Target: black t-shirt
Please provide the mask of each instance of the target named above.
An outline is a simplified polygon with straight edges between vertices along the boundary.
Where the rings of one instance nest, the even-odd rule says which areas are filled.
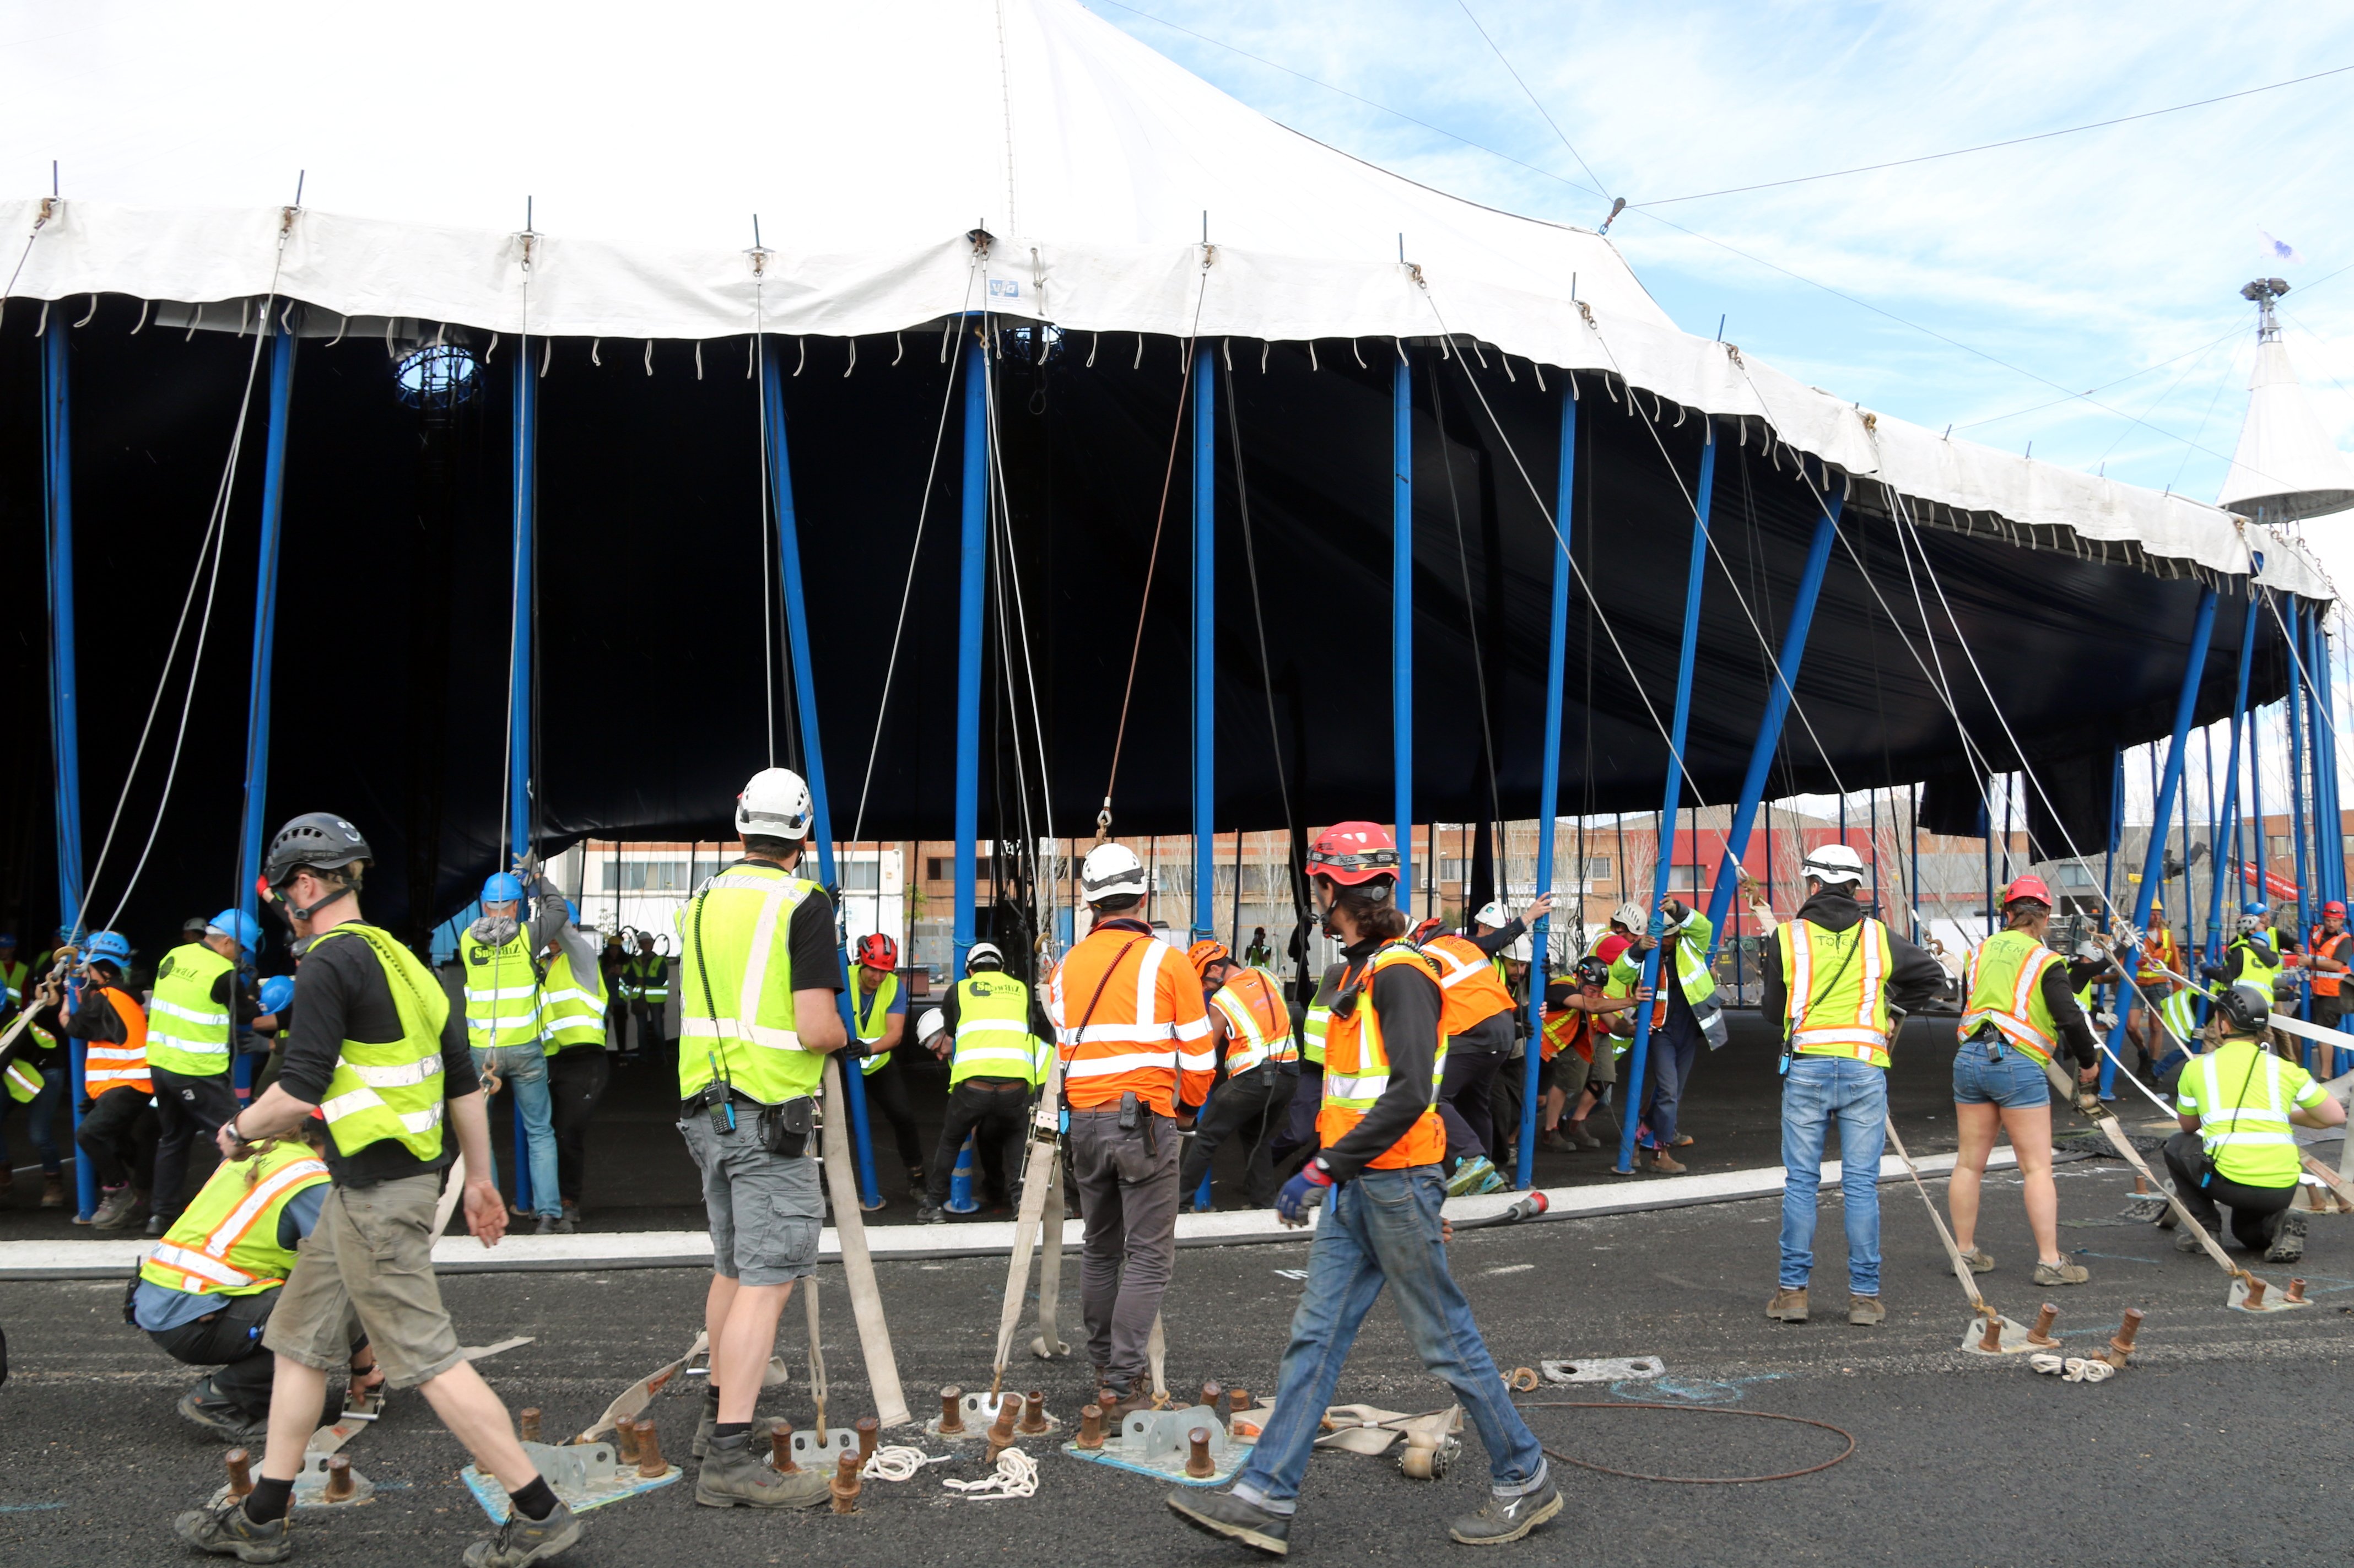
[[[301,983],[302,1009],[282,1036],[284,1054],[278,1083],[298,1099],[315,1106],[324,1099],[345,1039],[366,1044],[397,1042],[403,1032],[384,966],[363,938],[351,937],[318,941],[302,959]],[[345,1157],[331,1139],[324,1159],[336,1183],[362,1188],[447,1168],[456,1151],[455,1131],[444,1123],[441,1150],[432,1161],[421,1160],[396,1139],[379,1139]],[[451,1006],[440,1034],[444,1104],[479,1089],[461,1008]]]

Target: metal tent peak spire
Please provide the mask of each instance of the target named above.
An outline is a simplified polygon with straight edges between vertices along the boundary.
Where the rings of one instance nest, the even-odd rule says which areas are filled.
[[[2271,524],[2289,523],[2354,506],[2354,465],[2338,450],[2316,415],[2281,340],[2274,302],[2290,289],[2285,281],[2263,277],[2245,285],[2241,293],[2260,307],[2259,344],[2248,408],[2230,471],[2217,500],[2219,506]]]

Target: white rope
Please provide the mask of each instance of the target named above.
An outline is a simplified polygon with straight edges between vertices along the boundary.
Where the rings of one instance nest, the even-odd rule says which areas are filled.
[[[1000,1452],[994,1474],[973,1481],[944,1477],[941,1484],[972,1500],[994,1500],[1034,1498],[1038,1489],[1038,1469],[1035,1462],[1020,1448],[1008,1448]]]
[[[957,1457],[954,1453],[928,1455],[919,1448],[902,1446],[884,1446],[878,1447],[860,1471],[862,1478],[894,1482],[904,1482],[916,1478],[926,1466],[946,1462]]]

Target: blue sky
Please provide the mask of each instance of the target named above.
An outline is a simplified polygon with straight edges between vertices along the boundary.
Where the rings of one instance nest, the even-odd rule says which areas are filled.
[[[2354,8],[2331,6],[1698,5],[1617,7],[1535,1],[1298,0],[1278,6],[1222,0],[1085,0],[1096,13],[1278,122],[1437,187],[1516,211],[1592,227],[1609,208],[1574,181],[1630,200],[1611,234],[1653,292],[1686,330],[1724,335],[1806,380],[1932,428],[2148,485],[2213,498],[2238,432],[2254,332],[2240,285],[2264,273],[2309,283],[2354,264],[2354,73],[2086,133],[1883,172],[1646,208],[1647,202],[1972,145],[2208,98],[2354,63]],[[2346,446],[2354,429],[2354,270],[2287,296],[2287,341],[2322,419]],[[1479,33],[1473,14],[1592,170],[1591,178]],[[2305,266],[2260,260],[2260,228],[2297,247]],[[1391,113],[1233,52],[1240,49],[1398,111]]]

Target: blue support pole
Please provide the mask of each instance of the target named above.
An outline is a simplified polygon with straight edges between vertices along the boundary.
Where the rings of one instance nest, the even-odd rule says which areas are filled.
[[[1193,383],[1193,879],[1192,936],[1196,941],[1214,937],[1214,831],[1215,522],[1215,387],[1214,357],[1206,343],[1195,347]]]
[[[1412,673],[1413,564],[1411,368],[1401,353],[1394,368],[1393,396],[1393,724],[1395,835],[1399,857],[1398,886],[1404,895],[1414,886],[1412,863],[1413,708]]]
[[[2261,705],[2252,703],[2248,711],[2247,766],[2250,798],[2252,852],[2248,858],[2255,872],[2255,881],[2243,895],[2243,901],[2261,901],[2268,910],[2272,902],[2269,888],[2269,834],[2264,809],[2261,783]],[[2251,618],[2256,613],[2252,585]]]
[[[2319,779],[2327,801],[2323,810],[2323,880],[2327,896],[2343,902],[2347,895],[2346,839],[2340,800],[2338,715],[2334,704],[2332,662],[2334,654],[2321,611],[2314,610],[2306,673],[2315,683],[2314,695],[2317,715],[2316,743],[2320,753]]]
[[[265,839],[271,686],[286,450],[297,338],[281,320],[271,344],[271,375],[249,682],[249,706],[239,889],[239,906],[248,916],[259,918],[260,904],[257,885]]]
[[[55,311],[44,333],[42,403],[49,650],[49,699],[60,923],[78,938],[82,935],[84,890],[80,786],[71,488],[72,461],[67,313]],[[71,1127],[78,1131],[84,1092],[84,1046],[77,1040],[69,1047],[69,1105]],[[97,1182],[89,1160],[76,1159],[78,1217],[86,1220],[98,1203]]]
[[[2294,870],[2297,889],[2298,921],[2295,940],[2299,947],[2306,943],[2315,926],[2315,906],[2310,893],[2304,782],[2306,751],[2301,684],[2296,667],[2296,656],[2292,634],[2290,684],[2284,703],[2288,728],[2288,788],[2290,797]],[[2295,971],[2299,983],[2299,1017],[2310,1020],[2311,970],[2301,968]],[[2289,595],[2285,620],[2291,628],[2301,622],[2302,613]],[[2313,1065],[2314,1044],[2306,1040],[2304,1051],[2308,1070]]]
[[[976,940],[976,841],[978,833],[979,724],[984,630],[983,594],[989,503],[987,481],[989,441],[985,343],[976,340],[964,344],[962,510],[960,573],[954,779],[954,906],[950,985],[963,978],[966,955]]]
[[[779,366],[776,356],[762,355],[762,404],[789,648],[802,743],[802,772],[811,791],[820,883],[829,888],[840,888],[812,668]],[[874,1164],[862,1073],[854,1065],[841,1072],[850,1117],[862,1207],[871,1210],[883,1206]],[[852,985],[845,955],[837,948],[838,980],[837,1005],[848,1039],[857,1037],[851,1011]]]
[[[1844,499],[1844,492],[1828,497],[1817,523],[1778,659],[1780,677],[1770,684],[1766,703],[1724,847],[1724,860],[1712,891],[1707,915],[1712,928],[1709,959],[1712,966],[1740,873],[1742,858],[1763,796],[1805,652],[1812,619],[1826,574]]]
[[[2132,922],[2136,930],[2146,930],[2162,871],[2165,842],[2164,824],[2172,817],[2175,793],[2180,783],[2186,757],[2189,732],[2211,638],[2217,599],[2212,588],[2200,592],[2165,768],[2153,811],[2153,824]],[[2120,1004],[2101,1068],[2099,1092],[2102,1099],[2113,1098],[2114,1075],[2124,1047],[2127,1008]],[[2133,963],[2129,954],[2124,966],[2126,985],[2131,983]]]
[[[2256,606],[2252,585],[2245,610],[2237,669],[2221,820],[2232,842],[2226,868],[2225,845],[2219,842],[2210,854],[2217,862],[2211,899],[2206,962],[2220,963],[2226,914],[2224,903],[2227,887],[2235,887],[2241,884],[2241,868],[2237,840],[2238,786],[2243,721],[2248,704],[2256,629]]]
[[[506,840],[510,855],[518,860],[531,853],[532,687],[535,557],[536,378],[526,334],[518,341],[514,400],[512,606],[508,729],[508,817]],[[525,1130],[519,1096],[510,1096],[514,1103],[514,1206],[519,1212],[533,1213],[534,1205]]]
[[[2112,800],[2104,868],[2102,914],[2105,926],[2115,906],[2115,861],[2121,846],[2124,815],[2125,774],[2122,747],[2113,749]],[[2121,1007],[2124,1001],[2122,985],[2109,989],[2113,1002]]]
[[[1656,925],[1658,906],[1666,898],[1670,868],[1695,668],[1700,609],[1707,554],[1707,535],[1716,461],[1712,418],[1704,429],[1707,439],[1702,454],[1687,582],[1678,678],[1650,905]],[[1640,1114],[1653,1009],[1648,1005],[1636,1008],[1637,1022],[1627,1076],[1627,1097],[1620,1107],[1621,1136],[1617,1172],[1629,1175]],[[1664,940],[1652,946],[1642,960],[1641,985],[1657,986]]]
[[[1577,404],[1572,386],[1564,386],[1561,397],[1561,427],[1554,517],[1558,539],[1553,555],[1538,824],[1536,889],[1542,893],[1553,887],[1554,833],[1559,792],[1567,621],[1571,577],[1570,543],[1572,539]],[[1531,933],[1529,1050],[1525,1055],[1521,1126],[1514,1184],[1523,1190],[1532,1185],[1542,1052],[1543,1003],[1549,969],[1550,916],[1538,918]],[[1581,923],[1584,907],[1584,865],[1578,876]]]

